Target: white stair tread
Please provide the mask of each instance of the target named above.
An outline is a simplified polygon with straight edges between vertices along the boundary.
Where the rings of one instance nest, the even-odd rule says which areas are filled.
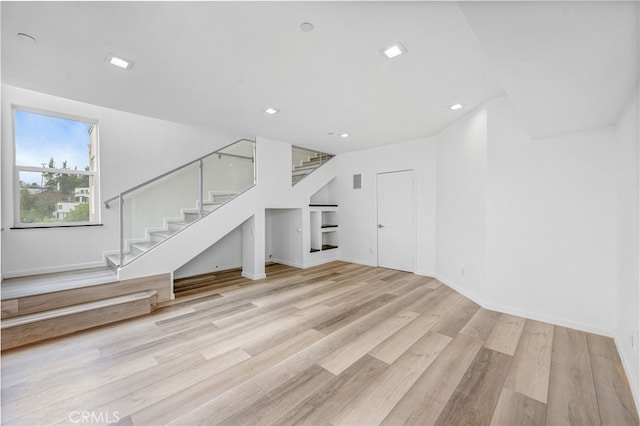
[[[175,232],[176,231],[168,230],[165,230],[161,231],[156,231],[149,233],[152,235],[164,238],[166,238],[174,234]]]
[[[143,242],[132,243],[129,245],[136,248],[137,249],[142,251],[146,251],[155,246],[159,243],[158,242],[146,241],[141,241]]]

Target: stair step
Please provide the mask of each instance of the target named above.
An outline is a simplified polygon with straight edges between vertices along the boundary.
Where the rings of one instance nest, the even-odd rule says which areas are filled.
[[[180,230],[181,230],[190,224],[192,222],[190,222],[183,220],[174,220],[176,221],[171,221],[167,222],[169,230],[170,231],[174,231],[171,233],[174,233]]]
[[[130,246],[131,247],[137,250],[141,253],[143,253],[147,251],[158,244],[158,242],[150,241],[145,241],[141,242],[131,243]]]
[[[106,256],[107,261],[114,265],[116,268],[121,265],[120,264],[120,255],[118,254],[111,254]],[[133,260],[138,256],[130,252],[125,252],[124,255],[124,264],[126,264]]]
[[[223,203],[237,196],[239,194],[237,193],[216,194],[210,194],[210,201],[214,202],[215,203]]]
[[[292,171],[292,174],[298,174],[309,173],[319,167],[319,165],[314,165],[312,166],[299,166],[295,167]]]
[[[149,233],[151,240],[151,241],[155,241],[159,242],[163,241],[175,233],[175,231],[167,230],[163,230],[161,231],[154,231]]]
[[[112,279],[107,282],[96,282],[91,280],[91,276],[85,281],[80,280],[71,282],[57,282],[57,274],[50,274],[50,282],[46,282],[42,287],[42,280],[34,281],[21,281],[23,291],[18,292],[9,287],[7,293],[3,291],[2,310],[2,319],[27,315],[80,304],[87,303],[148,290],[156,290],[158,294],[158,299],[163,301],[171,298],[170,289],[170,274],[164,274],[127,280],[118,280],[114,273]]]
[[[199,211],[197,212],[183,212],[184,222],[188,223],[192,223],[200,219],[200,215]]]
[[[118,277],[111,269],[104,267],[99,268],[94,268],[45,274],[3,279],[1,296],[2,300],[14,299],[22,297],[51,293],[58,291],[104,284],[116,282]]]
[[[203,202],[203,210],[206,212],[211,212],[219,208],[223,203]]]
[[[95,301],[7,319],[3,320],[1,325],[2,337],[2,350],[72,333],[90,328],[150,313],[155,309],[157,302],[157,293],[154,289],[142,292]]]

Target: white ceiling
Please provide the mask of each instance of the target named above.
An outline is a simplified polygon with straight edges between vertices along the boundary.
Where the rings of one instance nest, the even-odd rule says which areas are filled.
[[[216,127],[288,142],[333,153],[337,153],[436,134],[466,112],[488,100],[507,93],[534,136],[546,136],[612,124],[630,98],[632,89],[638,85],[638,2],[592,2],[548,3],[420,2],[2,2],[2,82],[13,85],[112,108],[178,122]],[[103,60],[110,52],[136,61],[132,71],[117,70]],[[379,50],[398,40],[406,46],[408,53],[390,61]],[[19,31],[36,37],[37,43],[24,42],[16,36]],[[301,32],[299,25],[310,21],[316,28],[311,32]],[[453,112],[446,106],[461,101],[467,108]],[[282,110],[272,117],[262,111],[269,106]],[[344,131],[352,136],[346,139],[336,136]]]
[[[490,58],[497,77],[531,133],[535,137],[551,136],[609,125],[615,122],[630,101],[633,91],[638,89],[638,2],[566,2],[468,3],[461,4],[462,9],[487,54]]]

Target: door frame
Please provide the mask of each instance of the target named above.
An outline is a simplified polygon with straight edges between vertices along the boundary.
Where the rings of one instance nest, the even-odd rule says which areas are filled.
[[[411,172],[412,179],[411,202],[411,214],[412,228],[411,249],[412,247],[411,273],[416,273],[417,263],[417,199],[416,170],[412,168],[408,168],[406,169],[391,170],[380,172],[376,172],[376,188],[375,195],[376,217],[375,230],[376,252],[376,257],[375,262],[377,267],[380,267],[379,232],[378,228],[379,220],[379,187],[378,180],[380,175],[404,172]]]

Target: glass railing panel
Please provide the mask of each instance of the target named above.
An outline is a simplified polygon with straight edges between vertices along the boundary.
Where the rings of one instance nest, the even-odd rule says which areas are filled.
[[[292,186],[299,182],[323,164],[330,160],[334,155],[298,147],[292,145]]]
[[[255,185],[255,141],[241,140],[233,144],[133,188],[105,202],[107,207],[112,203],[120,201],[120,247],[118,256],[109,256],[110,260],[122,267],[156,245],[160,244],[228,201]]]
[[[183,216],[183,209],[189,209],[196,210],[199,197],[199,166],[196,162],[168,176],[163,177],[144,187],[123,196],[122,211],[122,248],[125,253],[131,253],[137,244],[139,249],[149,249],[153,244],[149,233],[155,231],[176,231],[180,229],[179,223],[190,219]],[[171,226],[167,225],[166,220],[175,220],[178,224]]]
[[[255,184],[255,143],[251,141],[242,141],[224,149],[213,155],[203,159],[203,182],[202,191],[204,213],[211,211],[251,187]]]

